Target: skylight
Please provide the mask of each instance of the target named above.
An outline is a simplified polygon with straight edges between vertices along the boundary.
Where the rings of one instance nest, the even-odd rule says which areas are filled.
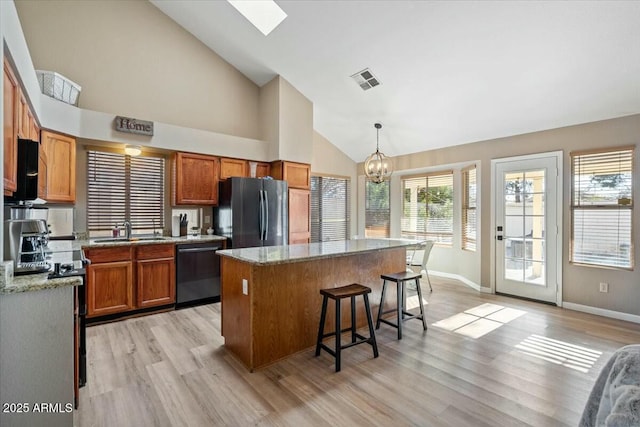
[[[266,36],[278,26],[288,15],[272,0],[226,0],[237,10],[251,23]]]

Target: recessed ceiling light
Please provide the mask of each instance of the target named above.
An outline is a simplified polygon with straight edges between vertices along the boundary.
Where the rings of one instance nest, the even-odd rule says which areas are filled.
[[[266,36],[282,22],[288,16],[273,0],[226,0],[259,30]]]

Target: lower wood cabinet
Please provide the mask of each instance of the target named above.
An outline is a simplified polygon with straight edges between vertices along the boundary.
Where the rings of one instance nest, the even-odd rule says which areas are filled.
[[[132,261],[120,261],[92,264],[88,267],[87,284],[87,296],[88,310],[87,317],[92,317],[118,313],[128,311],[134,309],[133,292],[133,266]]]
[[[130,310],[134,308],[133,291],[133,268],[131,247],[126,246],[107,248],[90,248],[85,251],[86,256],[92,262],[87,268],[87,284],[86,293],[88,318],[118,313]]]
[[[87,257],[91,262],[87,269],[87,300],[88,308],[87,317],[91,318],[134,311],[138,309],[171,304],[175,302],[175,244],[149,244],[151,245],[123,246],[107,248],[88,248],[85,252]]]
[[[174,257],[175,251],[175,247],[172,243],[171,245],[149,245],[136,247],[137,290],[137,308],[143,308],[157,306],[175,303],[175,262]]]

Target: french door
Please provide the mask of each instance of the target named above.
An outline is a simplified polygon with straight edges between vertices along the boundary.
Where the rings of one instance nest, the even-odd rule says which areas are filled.
[[[561,300],[559,293],[561,261],[559,226],[561,207],[561,181],[558,177],[558,169],[562,161],[561,152],[494,161],[495,205],[494,209],[495,227],[495,286],[496,292],[559,304]]]

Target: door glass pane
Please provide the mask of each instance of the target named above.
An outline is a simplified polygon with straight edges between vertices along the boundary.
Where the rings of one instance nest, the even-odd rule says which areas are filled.
[[[506,173],[504,177],[504,214],[503,223],[505,227],[504,238],[505,242],[504,250],[505,264],[504,279],[530,284],[545,285],[545,202],[544,198],[545,186],[545,170],[534,170],[536,171],[516,172]]]
[[[545,286],[545,263],[541,262],[531,261],[526,261],[525,270],[525,282],[531,284]]]

